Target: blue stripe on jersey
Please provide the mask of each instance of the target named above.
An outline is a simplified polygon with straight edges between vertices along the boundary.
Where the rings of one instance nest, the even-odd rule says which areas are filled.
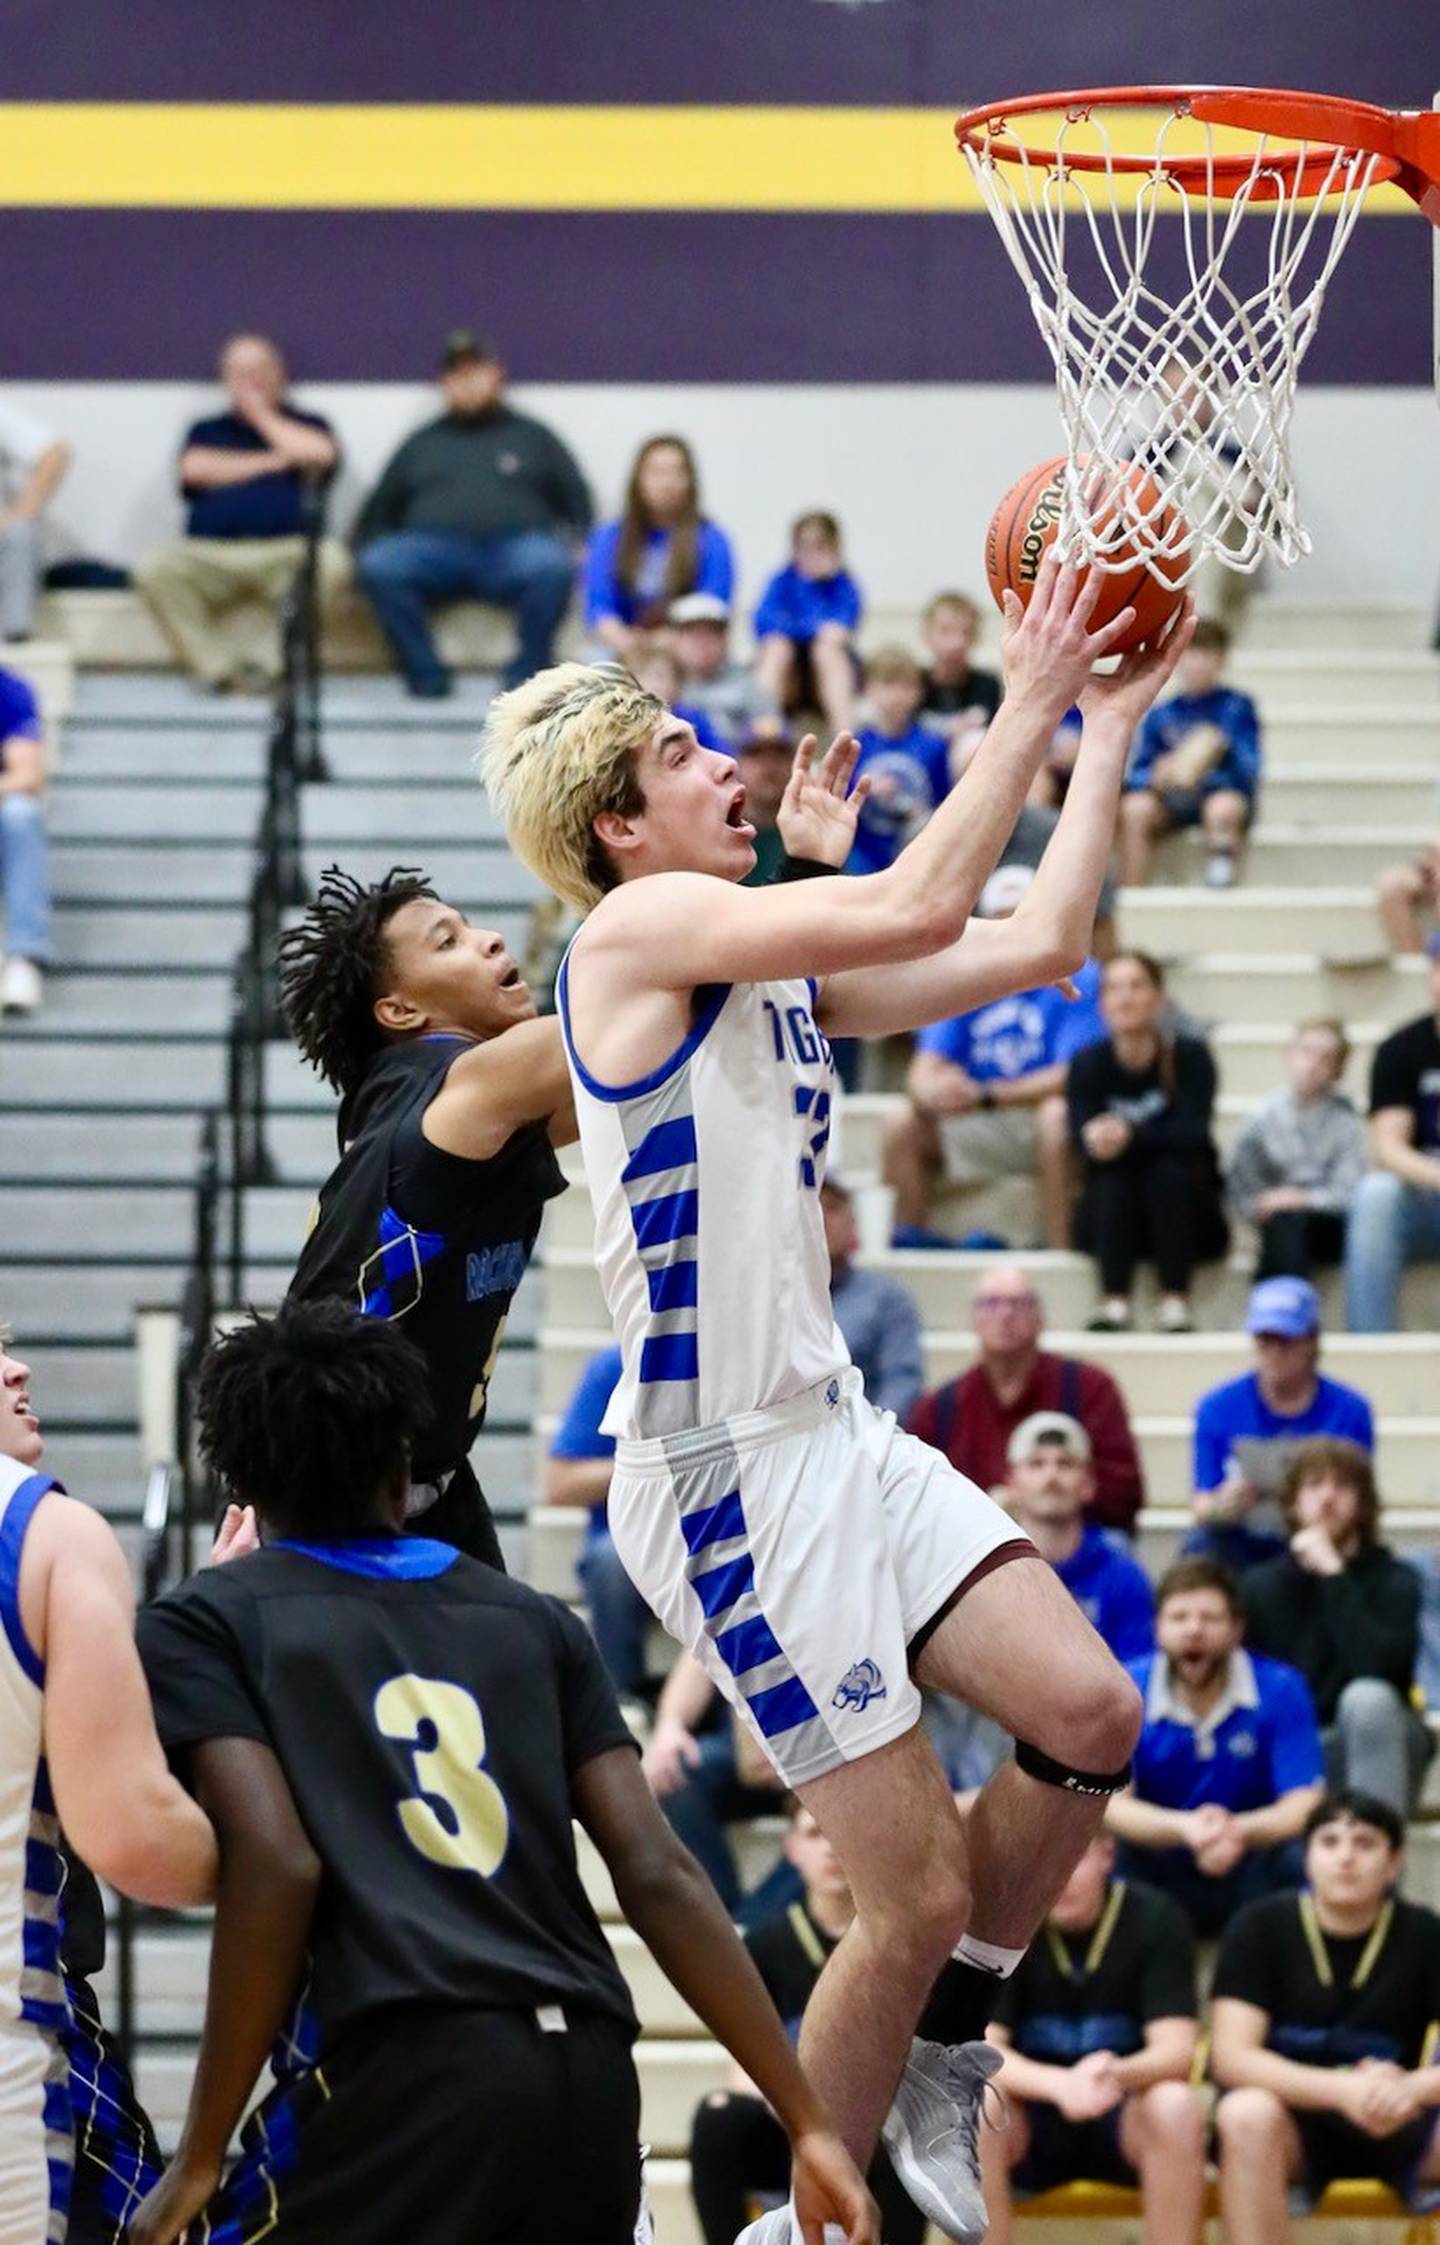
[[[19,1602],[19,1577],[24,1538],[35,1511],[44,1494],[59,1485],[49,1476],[33,1473],[17,1486],[0,1520],[0,1619],[13,1654],[22,1671],[37,1688],[43,1688],[45,1666],[26,1635]]]
[[[738,1678],[753,1669],[783,1656],[783,1650],[763,1614],[749,1618],[716,1635],[713,1640],[715,1649],[731,1673]]]
[[[61,2033],[68,2023],[68,2010],[61,1981],[59,1898],[65,1877],[55,1837],[54,1803],[44,1760],[37,1767],[29,1829],[25,1849],[26,1908],[23,1922],[20,2017],[52,2033]],[[40,1907],[34,1912],[28,1906],[32,1898]]]
[[[694,1332],[654,1335],[642,1342],[638,1378],[642,1386],[665,1381],[691,1381],[698,1378],[699,1368],[698,1337]]]
[[[632,1205],[632,1218],[637,1244],[642,1251],[655,1246],[694,1236],[698,1228],[698,1190],[686,1190]]]
[[[570,955],[568,949],[557,975],[556,1001],[568,1058],[580,1083],[598,1100],[615,1104],[647,1094],[659,1088],[688,1061],[715,1023],[730,993],[730,984],[703,985],[695,989],[692,1027],[684,1040],[668,1058],[647,1075],[620,1086],[605,1085],[589,1073],[580,1058],[573,1039],[568,982]]]
[[[339,1571],[376,1580],[422,1580],[435,1578],[447,1571],[460,1556],[457,1548],[436,1539],[398,1535],[350,1539],[333,1543],[316,1543],[282,1538],[267,1548],[291,1551]]]
[[[697,1308],[698,1304],[698,1264],[693,1260],[686,1260],[646,1272],[651,1312]]]
[[[754,1559],[747,1553],[740,1557],[705,1572],[691,1575],[692,1585],[708,1620],[713,1620],[736,1604],[738,1600],[754,1587]]]
[[[693,1115],[684,1114],[657,1124],[645,1136],[631,1155],[622,1172],[621,1183],[694,1163],[699,1158]]]
[[[717,1542],[744,1535],[747,1529],[739,1490],[729,1493],[715,1504],[699,1511],[681,1515],[680,1520],[681,1531],[688,1550],[693,1554]]]
[[[59,2233],[64,2235],[72,2201],[74,2117],[68,2081],[68,2069],[61,2062],[54,2078],[46,2080],[43,2094],[42,2121],[46,2139],[48,2189],[52,2233],[56,2226],[54,2218],[59,2217]]]
[[[819,1711],[799,1677],[793,1676],[787,1680],[747,1698],[751,1713],[765,1737],[772,1738],[815,1717]]]
[[[357,1278],[358,1305],[362,1314],[386,1320],[397,1318],[413,1308],[423,1292],[423,1267],[444,1253],[449,1243],[445,1234],[419,1231],[388,1206],[382,1210],[378,1228],[378,1244],[361,1265]]]

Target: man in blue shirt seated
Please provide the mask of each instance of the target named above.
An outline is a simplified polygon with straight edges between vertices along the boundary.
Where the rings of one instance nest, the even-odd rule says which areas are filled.
[[[1291,1851],[1322,1791],[1324,1763],[1313,1705],[1303,1678],[1287,1664],[1243,1651],[1243,1610],[1236,1580],[1217,1562],[1196,1556],[1175,1562],[1157,1586],[1157,1651],[1128,1664],[1145,1700],[1145,1723],[1134,1755],[1131,1787],[1111,1801],[1105,1823],[1127,1849],[1126,1867],[1182,1904],[1201,1938],[1218,1933],[1239,1905],[1292,1881]]]
[[[218,372],[227,392],[227,410],[191,425],[179,461],[179,483],[188,508],[185,537],[143,558],[134,578],[185,669],[212,690],[264,689],[278,678],[282,662],[276,618],[304,555],[306,535],[320,519],[324,492],[339,463],[339,449],[325,419],[294,406],[286,394],[287,367],[270,339],[249,333],[232,336],[221,353]],[[348,556],[338,541],[319,540],[316,557],[316,596],[321,608],[349,576]]]
[[[1234,885],[1245,835],[1252,820],[1260,777],[1259,715],[1251,698],[1221,683],[1230,636],[1222,624],[1201,620],[1176,671],[1177,694],[1153,708],[1142,723],[1127,774],[1120,818],[1121,883],[1140,886],[1149,880],[1156,839],[1179,828],[1201,826],[1207,853],[1206,884],[1223,889]]]
[[[1321,1304],[1310,1282],[1289,1276],[1264,1280],[1252,1289],[1245,1326],[1255,1345],[1255,1369],[1204,1394],[1197,1405],[1194,1429],[1194,1511],[1197,1524],[1184,1548],[1209,1554],[1238,1573],[1285,1552],[1290,1537],[1279,1506],[1283,1483],[1302,1442],[1319,1435],[1339,1437],[1372,1454],[1375,1441],[1372,1409],[1363,1394],[1319,1372]]]
[[[600,1350],[584,1368],[551,1443],[544,1474],[543,1493],[546,1504],[588,1508],[588,1519],[578,1567],[579,1580],[602,1661],[622,1700],[640,1696],[645,1680],[645,1645],[651,1617],[647,1605],[626,1574],[609,1533],[605,1512],[615,1452],[615,1438],[601,1431],[601,1422],[620,1375],[621,1361],[618,1346]]]
[[[1088,1435],[1078,1421],[1061,1412],[1041,1411],[1022,1421],[1008,1445],[1009,1476],[1004,1497],[1017,1522],[1057,1574],[1115,1656],[1125,1663],[1150,1655],[1155,1643],[1155,1599],[1144,1568],[1108,1534],[1086,1518],[1093,1495],[1092,1453]]]
[[[861,748],[855,775],[868,778],[869,795],[860,813],[847,871],[865,874],[888,869],[948,793],[951,783],[948,743],[918,722],[925,682],[920,664],[903,648],[889,648],[877,653],[866,666],[866,693],[875,714],[873,722],[856,733]]]
[[[866,1396],[878,1410],[893,1412],[903,1427],[921,1392],[925,1378],[920,1314],[912,1297],[898,1281],[854,1262],[860,1241],[852,1194],[838,1176],[831,1173],[821,1184],[821,1207],[829,1258],[832,1308],[851,1358],[863,1374]]]
[[[1064,1086],[1071,1055],[1107,1035],[1099,1010],[1100,968],[1092,959],[1075,979],[1076,1000],[1056,985],[1003,998],[968,1014],[920,1029],[907,1079],[907,1107],[887,1120],[884,1134],[884,1176],[894,1193],[892,1245],[896,1247],[951,1247],[958,1243],[932,1225],[932,1199],[941,1181],[957,1194],[1005,1176],[1037,1177],[1045,1245],[1056,1249],[1070,1246],[1073,1195]],[[976,908],[983,917],[1002,918],[1016,909],[1034,876],[1026,866],[1007,866],[992,875]]]

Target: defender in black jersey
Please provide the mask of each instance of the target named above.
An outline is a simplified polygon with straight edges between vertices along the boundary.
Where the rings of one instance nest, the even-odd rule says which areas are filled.
[[[1187,1920],[1174,1901],[1157,1890],[1114,1879],[1115,1842],[1102,1835],[1088,1847],[1015,1975],[997,1986],[989,2037],[1006,2052],[997,2081],[1010,2107],[1006,2130],[985,2132],[981,2148],[991,2245],[1009,2245],[1013,2200],[1078,2180],[1140,2184],[1147,2245],[1198,2245],[1203,2221],[1206,2129],[1204,2106],[1188,2084],[1198,2040],[1194,1941]]]
[[[396,1327],[319,1302],[238,1328],[211,1351],[197,1398],[202,1442],[214,1470],[260,1513],[262,1549],[195,1577],[142,1614],[139,1637],[163,1739],[217,1822],[221,1877],[204,2041],[179,2154],[131,2229],[136,2245],[168,2245],[206,2203],[210,2245],[520,2245],[632,2245],[640,2202],[639,2113],[630,1997],[580,1880],[571,1819],[582,1821],[606,1861],[623,1909],[682,1993],[753,2077],[791,2134],[806,2239],[835,2220],[861,2245],[877,2245],[874,2206],[805,2082],[780,2023],[714,1893],[660,1816],[588,1632],[563,1608],[428,1536],[400,1536],[412,1444],[428,1413],[423,1361]],[[224,2150],[297,1985],[303,1996],[277,2044],[277,2088],[244,2129],[242,2161],[216,2194]]]
[[[498,934],[473,927],[418,874],[399,867],[369,888],[331,867],[303,920],[280,940],[282,988],[287,1018],[302,1052],[341,1096],[338,1165],[320,1191],[317,1214],[289,1290],[292,1300],[339,1299],[373,1317],[399,1321],[427,1362],[434,1407],[412,1457],[411,1522],[503,1570],[499,1542],[468,1456],[484,1421],[489,1383],[509,1307],[534,1246],[546,1201],[565,1187],[552,1147],[574,1137],[573,1108],[558,1023],[537,1018],[533,998]]]
[[[1440,1916],[1394,1893],[1403,1868],[1403,1826],[1390,1806],[1354,1790],[1332,1794],[1315,1809],[1308,1823],[1305,1862],[1308,1891],[1264,1898],[1241,1911],[1224,1938],[1213,1988],[1212,2071],[1226,2092],[1217,2107],[1222,2212],[1230,2245],[1285,2245],[1292,2188],[1313,2205],[1336,2178],[1378,2178],[1418,2211],[1440,2204],[1440,2066],[1433,2062],[1440,2025]]]

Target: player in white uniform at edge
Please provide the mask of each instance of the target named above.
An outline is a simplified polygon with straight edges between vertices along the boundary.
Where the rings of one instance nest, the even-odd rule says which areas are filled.
[[[696,1652],[832,1841],[855,1895],[856,1919],[820,1978],[801,2033],[801,2056],[862,2171],[881,2131],[911,2195],[952,2236],[984,2234],[974,2138],[992,2053],[981,2044],[992,1975],[1012,1971],[1125,1776],[1142,1714],[1135,1690],[1056,1578],[988,1497],[866,1401],[831,1314],[819,1199],[832,1090],[828,1037],[900,1033],[1077,970],[1086,955],[1130,738],[1191,635],[1189,604],[1164,642],[1091,675],[1132,614],[1088,630],[1099,587],[1049,554],[1027,610],[1007,595],[1004,702],[968,772],[891,869],[869,876],[740,889],[754,858],[735,768],[618,668],[567,665],[541,674],[492,705],[482,773],[518,856],[587,917],[563,965],[559,988],[604,1286],[624,1364],[606,1424],[619,1437],[608,1521],[626,1568],[673,1636]],[[969,922],[1063,712],[1080,702],[1083,744],[1062,818],[1024,905],[1006,922]],[[1017,1747],[962,1824],[922,1728],[918,1683],[966,1698],[1016,1736]],[[758,2244],[790,2234],[784,2209],[746,2231]]]
[[[73,1501],[37,1466],[43,1444],[28,1393],[29,1374],[0,1328],[0,2239],[7,2245],[63,2245],[73,2153],[65,2058],[59,2038],[66,2016],[60,1961],[63,1871],[58,1842],[61,1823],[72,1847],[98,1875],[138,1899],[172,1908],[213,1899],[217,1858],[211,1824],[167,1771],[134,1641],[134,1603],[128,1567],[112,1531],[92,1508]]]

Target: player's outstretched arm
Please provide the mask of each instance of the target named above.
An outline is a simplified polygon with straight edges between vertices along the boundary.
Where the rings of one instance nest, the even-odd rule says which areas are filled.
[[[1029,608],[1008,595],[1004,647],[1007,696],[963,778],[892,868],[877,874],[747,890],[694,873],[662,873],[620,887],[600,901],[577,940],[575,958],[585,962],[593,1006],[601,1008],[639,988],[682,991],[702,984],[813,976],[918,959],[956,943],[1014,825],[1059,719],[1081,692],[1094,662],[1109,651],[1134,617],[1128,608],[1098,632],[1088,629],[1102,580],[1053,562],[1053,547],[1042,562]]]
[[[1093,676],[1079,694],[1085,729],[1066,800],[1031,887],[1018,909],[1004,921],[971,920],[957,943],[929,958],[887,970],[861,969],[830,978],[818,995],[815,1017],[829,1035],[879,1036],[909,1030],[1076,973],[1089,953],[1099,897],[1112,852],[1120,793],[1134,729],[1168,681],[1194,630],[1193,603],[1186,601],[1165,637],[1123,658],[1114,673]]]
[[[803,2072],[758,1973],[709,1881],[660,1813],[633,1752],[619,1747],[584,1762],[571,1779],[577,1815],[607,1863],[624,1916],[650,1949],[667,1976],[771,2106],[789,2136],[793,2152],[795,2207],[806,2245],[821,2245],[825,2223],[839,2224],[851,2245],[879,2245],[878,2214],[864,2183]]]
[[[551,1016],[518,1023],[460,1056],[449,1068],[442,1086],[425,1111],[422,1125],[424,1136],[443,1151],[471,1160],[485,1160],[496,1154],[516,1130],[535,1120],[559,1125],[550,1131],[554,1143],[567,1143],[576,1136],[572,1093],[558,1018]]]
[[[173,2245],[219,2186],[226,2151],[299,1990],[308,1935],[321,1869],[298,1817],[281,1765],[270,1748],[246,1738],[217,1738],[192,1749],[191,1779],[219,1837],[220,1871],[204,2025],[186,2118],[173,2162],[138,2210],[127,2233],[132,2245]]]
[[[20,1602],[28,1624],[33,1613],[41,1617],[34,1639],[45,1663],[43,1741],[59,1820],[73,1848],[98,1876],[139,1901],[171,1908],[207,1903],[215,1891],[217,1851],[210,1822],[169,1772],[157,1734],[146,1683],[134,1642],[134,1599],[127,1563],[109,1526],[88,1506],[53,1493],[46,1496],[31,1525],[21,1560]]]

